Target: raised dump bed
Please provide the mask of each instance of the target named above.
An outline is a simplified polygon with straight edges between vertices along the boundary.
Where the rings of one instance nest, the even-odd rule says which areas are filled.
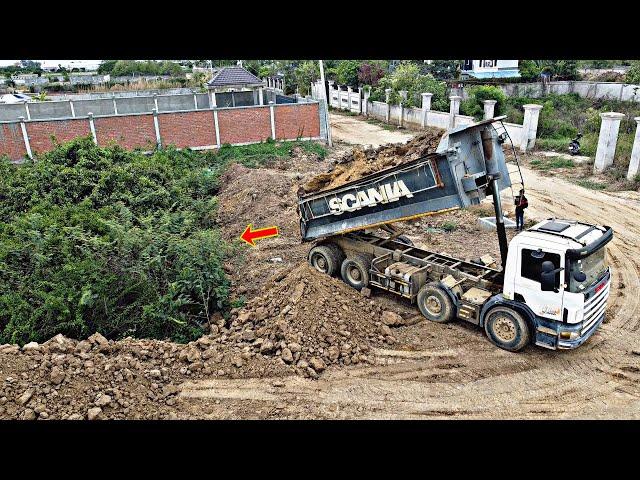
[[[511,185],[501,145],[503,139],[493,125],[498,118],[459,128],[450,132],[444,137],[436,152],[417,159],[367,176],[332,189],[301,196],[298,205],[302,239],[306,241],[337,235],[477,204],[486,196],[492,178],[498,178],[499,191]]]

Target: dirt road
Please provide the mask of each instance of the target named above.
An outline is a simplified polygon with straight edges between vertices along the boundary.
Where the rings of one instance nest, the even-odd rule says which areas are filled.
[[[375,365],[330,369],[317,381],[296,376],[274,379],[213,379],[182,385],[182,415],[203,418],[640,418],[640,230],[639,201],[636,195],[612,195],[585,189],[557,178],[542,177],[524,168],[524,176],[531,207],[527,213],[530,218],[542,219],[550,216],[569,217],[613,226],[615,238],[608,248],[613,272],[613,284],[607,321],[587,343],[575,351],[557,352],[531,347],[516,355],[491,346],[479,329],[461,322],[445,325],[422,322],[396,330],[402,350],[377,349]],[[380,144],[407,140],[406,133],[391,132],[352,117],[332,115],[335,139],[356,144]]]

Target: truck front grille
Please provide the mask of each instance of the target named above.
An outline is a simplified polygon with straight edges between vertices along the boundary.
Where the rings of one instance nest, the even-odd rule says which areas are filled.
[[[588,332],[593,325],[597,322],[604,313],[606,307],[610,289],[610,279],[602,289],[585,303],[585,307],[583,323],[581,334]]]

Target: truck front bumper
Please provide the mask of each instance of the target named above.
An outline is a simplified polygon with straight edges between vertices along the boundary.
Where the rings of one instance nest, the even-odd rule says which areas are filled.
[[[583,322],[572,325],[541,318],[537,318],[536,335],[535,344],[542,347],[552,349],[574,349],[578,347],[588,340],[595,332],[604,320],[605,314],[603,313],[598,320],[591,325],[588,330],[583,331]]]

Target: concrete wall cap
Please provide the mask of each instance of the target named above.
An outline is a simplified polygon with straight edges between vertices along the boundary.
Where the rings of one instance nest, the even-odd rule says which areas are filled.
[[[497,102],[497,100],[485,100],[482,102],[486,105],[495,105]]]
[[[634,117],[634,120],[638,123],[640,123],[640,117]]]
[[[600,114],[601,118],[621,119],[625,117],[625,114],[616,112],[605,112]]]
[[[431,93],[422,93],[421,95],[424,97],[431,97],[434,95]]]
[[[527,104],[523,105],[523,107],[524,109],[539,110],[543,108],[543,106],[538,104]]]
[[[451,99],[449,100],[458,100],[462,98],[461,96],[457,96],[456,95],[448,97]]]

